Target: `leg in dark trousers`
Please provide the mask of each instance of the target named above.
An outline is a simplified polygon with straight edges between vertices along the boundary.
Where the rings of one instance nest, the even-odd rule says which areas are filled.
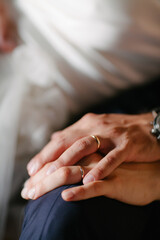
[[[35,201],[30,201],[27,207],[22,231],[20,240],[91,240],[95,239],[106,240],[106,239],[113,240],[139,240],[148,239],[152,240],[159,239],[160,233],[160,203],[156,202],[143,207],[129,205],[110,199],[103,197],[99,197],[87,200],[75,202],[65,202],[61,197],[61,192],[65,189],[73,186],[64,186],[56,189],[48,193]]]

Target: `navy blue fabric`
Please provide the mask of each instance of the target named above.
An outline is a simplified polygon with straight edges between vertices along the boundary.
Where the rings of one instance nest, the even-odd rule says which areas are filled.
[[[103,197],[99,197],[88,200],[76,202],[65,202],[61,197],[61,191],[72,186],[63,186],[48,193],[35,201],[30,201],[26,209],[22,232],[20,240],[92,240],[96,239],[105,240],[107,239],[112,240],[139,240],[148,239],[153,240],[157,239],[157,234],[160,234],[160,202],[155,202],[149,205],[141,207],[128,205],[115,200],[110,199]]]

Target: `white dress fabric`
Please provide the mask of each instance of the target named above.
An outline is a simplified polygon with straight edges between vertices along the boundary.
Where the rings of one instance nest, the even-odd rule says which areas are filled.
[[[32,154],[40,150],[48,140],[51,133],[63,127],[72,115],[95,103],[113,95],[119,91],[143,83],[152,77],[160,74],[160,0],[154,0],[67,0],[15,0],[15,5],[19,13],[19,31],[22,44],[10,55],[0,58],[0,137],[0,150],[1,154],[0,165],[0,232],[2,230],[5,218],[11,185],[15,159],[21,156]]]

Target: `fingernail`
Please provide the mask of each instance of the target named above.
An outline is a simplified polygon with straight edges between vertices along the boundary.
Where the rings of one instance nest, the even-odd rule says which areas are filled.
[[[28,195],[27,192],[28,194],[28,190],[29,189],[25,188],[21,191],[21,194],[22,198],[27,199]]]
[[[46,173],[48,175],[49,175],[56,171],[57,169],[53,164],[52,167],[51,165]]]
[[[62,193],[63,199],[66,200],[70,200],[74,198],[75,194],[71,191],[66,191]]]
[[[28,193],[28,198],[30,199],[34,199],[35,193],[35,188],[32,188]]]
[[[32,165],[31,166],[29,169],[29,174],[32,175],[36,173],[38,169],[38,163],[36,163]]]
[[[88,183],[96,181],[94,180],[96,179],[92,176],[94,175],[90,175],[90,174],[86,176],[83,181],[83,184],[87,184]]]
[[[27,168],[28,170],[31,169],[31,168],[35,163],[34,164],[35,160],[34,162],[35,156],[34,159],[33,157],[27,165]]]

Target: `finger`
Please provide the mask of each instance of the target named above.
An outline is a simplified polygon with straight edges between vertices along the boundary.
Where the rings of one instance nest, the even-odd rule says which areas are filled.
[[[84,167],[88,166],[90,169],[91,170],[103,157],[99,152],[95,152],[95,153],[89,155],[83,158],[75,164],[77,165],[84,166]]]
[[[82,173],[80,167],[81,166],[73,166],[69,167],[64,167],[59,169],[51,175],[47,176],[44,178],[39,182],[35,184],[34,181],[30,187],[26,187],[23,189],[21,194],[23,198],[28,199],[36,199],[48,192],[54,189],[63,185],[76,183],[81,181],[82,177]],[[84,175],[87,171],[88,172],[87,168],[83,168],[84,172]]]
[[[59,168],[64,166],[68,166],[72,165],[76,163],[81,159],[97,151],[97,143],[94,138],[90,137],[92,136],[88,136],[83,138],[82,138],[77,141],[60,156],[59,159],[58,159],[52,163],[52,166],[48,169],[47,173],[48,175],[55,171]]]
[[[68,189],[62,192],[62,198],[66,201],[76,201],[83,200],[95,197],[104,195],[109,197],[112,198],[113,190],[113,186],[111,182],[109,181],[100,180],[100,181],[95,182],[84,185],[81,186]]]
[[[125,160],[126,153],[123,148],[119,148],[117,147],[106,155],[91,171],[87,174],[83,180],[83,183],[86,184],[90,182],[91,182],[105,178],[107,176],[117,167]]]
[[[47,169],[51,164],[52,163],[48,163],[42,167],[36,174],[32,176],[28,179],[26,181],[24,184],[24,188],[28,188],[28,189],[35,185],[39,182],[43,180],[46,176],[46,173]]]
[[[39,169],[47,163],[55,160],[64,152],[66,148],[70,146],[71,142],[66,139],[64,140],[51,141],[42,149],[43,150],[32,159],[31,160],[27,166],[27,169],[30,176],[34,175]]]
[[[82,159],[78,162],[76,166],[82,166],[82,169],[86,169],[84,173],[82,174],[84,175],[96,165],[102,157],[100,154],[96,153],[93,154],[88,156]],[[27,188],[31,188],[39,182],[45,178],[46,178],[47,174],[46,176],[47,169],[52,165],[52,163],[48,163],[34,175],[27,180],[24,184],[24,187]]]

